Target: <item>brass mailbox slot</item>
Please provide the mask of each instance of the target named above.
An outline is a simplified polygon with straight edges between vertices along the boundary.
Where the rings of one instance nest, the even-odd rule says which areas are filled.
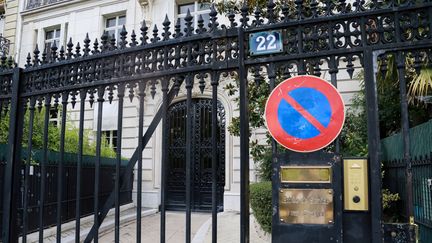
[[[344,167],[344,210],[363,211],[368,211],[368,163],[367,159],[344,159],[343,163]]]
[[[280,179],[282,183],[331,183],[331,179],[332,175],[330,166],[281,166],[280,171]]]

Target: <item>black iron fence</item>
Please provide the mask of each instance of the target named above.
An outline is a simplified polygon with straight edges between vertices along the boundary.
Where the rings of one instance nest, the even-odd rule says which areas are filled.
[[[429,242],[428,240],[432,239],[432,145],[432,120],[409,129],[409,137],[412,142],[409,149],[411,157],[409,161],[412,166],[412,174],[413,208],[414,220],[419,226],[420,242]],[[400,198],[396,203],[395,207],[402,210],[397,211],[402,217],[407,218],[406,209],[409,204],[407,197],[407,179],[406,168],[407,164],[403,159],[403,136],[399,133],[382,140],[382,145],[384,165],[385,172],[384,177],[384,187],[389,189],[392,193],[398,193]]]
[[[432,237],[432,158],[432,154],[418,157],[411,160],[412,165],[413,183],[414,216],[415,221],[419,226],[419,233],[421,242],[428,242]],[[406,163],[402,159],[385,162],[385,166],[384,187],[389,189],[391,192],[398,193],[401,199],[397,203],[396,207],[400,209],[405,209],[408,203],[406,196],[406,171],[405,173]],[[407,215],[405,210],[398,210],[406,219]]]
[[[30,233],[39,230],[38,219],[40,207],[38,202],[41,195],[41,169],[40,162],[42,158],[42,150],[33,150],[33,159],[29,169],[26,195],[27,201],[25,206],[23,190],[21,190],[21,194],[18,206],[18,213],[20,220],[23,216],[23,210],[26,210],[28,219],[28,226],[27,232]],[[61,175],[63,179],[62,190],[63,191],[61,203],[61,222],[64,223],[76,219],[76,206],[77,202],[76,187],[80,184],[76,182],[77,167],[76,162],[77,154],[65,153],[66,162]],[[43,206],[44,228],[56,225],[57,187],[59,152],[49,151],[49,155],[48,162],[45,169],[46,180],[45,187],[46,199]],[[81,206],[79,216],[82,217],[93,214],[94,210],[94,187],[87,185],[94,185],[95,181],[93,176],[95,171],[94,162],[95,156],[84,156],[83,166],[81,170],[82,176],[80,202]],[[100,202],[105,202],[114,187],[115,171],[115,159],[103,158],[101,165],[101,188],[98,197]],[[120,180],[128,180],[127,185],[124,189],[120,191],[120,205],[128,204],[132,202],[132,193],[133,175],[130,174]],[[6,163],[5,157],[7,146],[0,144],[0,175],[4,175]],[[20,188],[24,188],[25,170],[26,166],[24,164],[21,168]],[[0,202],[0,218],[2,214],[3,202]],[[28,157],[24,152],[22,157],[25,162]],[[125,168],[124,162],[120,170],[123,174]],[[3,185],[3,180],[4,176],[0,176],[0,185]],[[3,195],[3,186],[0,189],[0,195]],[[0,222],[0,229],[2,226],[2,222]],[[22,233],[22,227],[19,232]]]
[[[99,228],[110,208],[115,207],[115,241],[120,242],[119,220],[120,192],[125,183],[119,179],[131,173],[136,164],[138,181],[142,182],[143,152],[160,122],[163,127],[162,131],[160,240],[165,243],[168,163],[168,108],[181,89],[186,95],[186,135],[185,202],[186,213],[185,242],[191,242],[192,152],[192,99],[194,86],[211,91],[211,117],[212,241],[217,243],[217,163],[218,159],[217,114],[218,87],[221,78],[231,77],[238,80],[238,96],[240,116],[240,228],[240,243],[249,242],[249,132],[248,80],[268,85],[270,90],[275,88],[278,79],[307,74],[321,76],[324,69],[328,69],[329,81],[336,87],[338,83],[338,72],[347,72],[352,79],[355,67],[364,69],[367,114],[371,193],[370,224],[371,242],[382,242],[381,201],[381,179],[376,75],[379,58],[384,64],[388,55],[395,55],[400,88],[405,161],[410,175],[407,101],[406,92],[406,59],[413,56],[415,70],[419,72],[423,64],[431,65],[432,29],[432,3],[428,1],[405,0],[373,1],[356,0],[352,2],[331,0],[305,1],[287,1],[278,6],[270,0],[265,9],[253,9],[246,4],[239,8],[238,16],[233,12],[227,14],[227,25],[220,25],[215,7],[211,8],[207,26],[202,17],[197,20],[197,28],[190,12],[184,19],[184,26],[179,20],[173,24],[167,17],[160,28],[156,26],[151,29],[144,22],[139,30],[129,32],[123,27],[118,40],[105,34],[93,43],[87,35],[81,47],[70,40],[65,47],[52,46],[49,53],[39,51],[38,46],[27,58],[24,69],[17,67],[12,59],[0,58],[0,114],[4,114],[4,107],[10,108],[10,115],[7,161],[4,175],[2,239],[6,242],[17,242],[20,227],[28,225],[28,215],[24,213],[22,224],[17,213],[21,190],[29,191],[29,163],[24,164],[24,190],[20,186],[22,166],[21,150],[31,150],[31,141],[26,148],[21,146],[22,137],[32,141],[32,129],[35,110],[45,107],[48,111],[53,106],[62,106],[60,137],[60,157],[57,177],[56,208],[57,241],[61,242],[63,185],[66,179],[61,176],[66,169],[64,154],[66,119],[69,105],[78,106],[79,129],[77,183],[83,183],[84,176],[81,170],[83,150],[83,134],[86,103],[98,103],[95,139],[96,143],[94,181],[94,224],[85,242],[98,242]],[[117,127],[118,135],[114,189],[104,204],[99,198],[102,185],[101,154],[103,105],[114,99],[118,101]],[[122,149],[123,107],[125,99],[138,99],[138,146],[121,174],[120,167]],[[277,52],[258,56],[248,49],[251,33],[280,30],[281,47]],[[148,127],[144,130],[145,96],[155,97],[157,93],[163,102]],[[46,196],[49,165],[41,163],[39,210],[44,210],[45,204],[50,198]],[[142,183],[137,183],[137,241],[141,240],[141,217]],[[45,162],[48,157],[48,125],[50,117],[47,111],[44,117],[42,154]],[[44,216],[40,212],[38,218],[40,243],[43,239]],[[411,195],[408,191],[408,215],[413,213]],[[24,124],[25,106],[28,106],[29,122]],[[80,242],[79,221],[76,226],[76,242]],[[24,193],[24,207],[29,206],[28,194]],[[273,153],[278,154],[277,146],[273,140]],[[79,215],[81,205],[78,199],[76,211]],[[335,142],[334,150],[338,154],[340,146]],[[81,195],[79,185],[74,193]],[[408,179],[406,185],[411,186],[412,181]],[[23,126],[29,127],[24,134]]]

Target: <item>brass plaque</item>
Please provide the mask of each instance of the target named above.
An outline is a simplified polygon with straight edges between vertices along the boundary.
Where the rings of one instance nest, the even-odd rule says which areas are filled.
[[[281,166],[280,173],[282,183],[331,183],[331,166]]]
[[[280,189],[279,196],[279,213],[280,221],[284,223],[295,224],[333,224],[333,189]]]

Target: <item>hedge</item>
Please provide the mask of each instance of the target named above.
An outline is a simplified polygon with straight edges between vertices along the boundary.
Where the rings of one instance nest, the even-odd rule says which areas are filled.
[[[254,215],[257,221],[265,232],[269,233],[271,232],[272,212],[272,184],[269,180],[264,182],[254,183],[250,185],[250,197],[251,207]]]
[[[70,153],[64,152],[64,160],[63,162],[65,166],[76,166],[78,158],[76,153]],[[60,160],[60,153],[52,150],[48,150],[48,161],[45,162],[45,165],[53,165],[57,164]],[[43,159],[43,151],[39,149],[32,149],[32,155],[31,159],[33,164],[39,164]],[[95,165],[96,157],[88,155],[82,155],[82,166],[92,167]],[[101,156],[101,166],[111,167],[116,165],[117,161],[115,158],[108,158]],[[5,161],[8,154],[8,148],[9,148],[7,144],[0,144],[0,162]],[[25,164],[27,162],[28,154],[28,150],[25,146],[21,150],[21,158]],[[129,161],[126,159],[121,159],[121,167],[126,167]]]

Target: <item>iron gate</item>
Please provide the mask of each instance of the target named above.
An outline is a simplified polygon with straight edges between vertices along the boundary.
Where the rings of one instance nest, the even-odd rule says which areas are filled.
[[[348,3],[344,0],[315,0],[307,1],[298,0],[277,6],[273,1],[269,1],[266,9],[252,9],[245,4],[238,11],[240,21],[236,21],[236,12],[227,13],[227,25],[219,25],[216,9],[212,6],[209,25],[205,27],[202,18],[198,19],[198,29],[193,29],[193,17],[189,14],[185,18],[186,28],[182,29],[180,22],[172,23],[166,18],[160,31],[156,26],[150,32],[144,21],[139,33],[121,31],[119,41],[104,35],[93,43],[87,37],[81,47],[70,42],[60,49],[54,45],[48,53],[39,51],[38,46],[28,57],[24,68],[17,67],[12,59],[1,57],[0,94],[1,118],[9,117],[8,155],[4,177],[2,242],[17,242],[21,231],[25,243],[28,221],[27,213],[18,220],[17,203],[20,189],[27,190],[30,158],[25,162],[20,159],[21,150],[32,151],[32,132],[35,112],[53,107],[61,107],[60,137],[59,152],[65,154],[66,115],[69,109],[76,107],[79,111],[79,129],[77,183],[81,183],[82,177],[80,165],[82,161],[85,111],[86,104],[98,103],[98,116],[95,139],[96,143],[95,177],[94,194],[99,195],[103,105],[116,98],[118,102],[118,137],[122,138],[123,108],[126,99],[138,97],[139,115],[138,145],[124,172],[130,174],[136,163],[138,167],[138,181],[142,180],[143,151],[159,123],[167,127],[167,112],[172,99],[184,84],[187,93],[186,150],[186,243],[191,241],[192,157],[191,153],[192,129],[192,90],[194,86],[204,87],[209,83],[212,94],[212,240],[217,241],[217,182],[217,89],[220,79],[231,75],[239,81],[241,184],[241,217],[240,228],[241,242],[249,242],[249,136],[248,77],[258,83],[267,82],[272,90],[278,78],[304,74],[321,75],[324,69],[328,71],[331,83],[337,87],[339,74],[346,72],[352,77],[355,68],[364,68],[368,121],[368,135],[371,193],[370,228],[372,242],[381,242],[383,237],[381,227],[381,180],[378,115],[375,75],[378,62],[384,63],[387,55],[396,55],[400,77],[401,103],[407,183],[407,189],[412,187],[409,147],[405,68],[405,59],[411,56],[414,60],[414,66],[418,69],[431,58],[430,51],[432,44],[432,5],[431,1],[404,0],[368,1],[358,0]],[[115,207],[115,241],[119,242],[119,193],[127,184],[127,180],[120,180],[121,139],[117,140],[116,186],[103,206],[95,195],[94,204],[94,226],[84,241],[98,241],[98,230],[111,207]],[[251,56],[246,44],[251,33],[269,30],[281,30],[283,35],[283,51],[278,54]],[[161,191],[161,242],[165,242],[167,172],[168,154],[162,152]],[[162,94],[162,105],[145,132],[143,122],[145,95],[153,97],[157,94]],[[45,112],[42,149],[46,162],[49,142],[49,114]],[[139,182],[137,189],[137,242],[141,240],[141,197],[142,189]],[[57,240],[60,241],[62,188],[57,186]],[[44,194],[46,165],[41,163],[41,195],[38,206],[42,208],[46,199]],[[38,215],[40,240],[42,243],[44,218],[42,213]],[[168,132],[163,128],[163,152],[168,148]],[[408,215],[413,215],[412,193],[408,193]],[[76,242],[80,240],[80,221],[76,220]],[[19,169],[22,165],[26,167],[22,183]],[[62,155],[58,167],[59,173],[64,170]],[[80,203],[76,207],[76,219],[80,217]],[[276,143],[272,143],[274,155],[278,154]],[[63,178],[59,175],[56,183],[62,186]],[[338,141],[333,151],[338,154]],[[24,203],[29,200],[24,192]],[[76,195],[81,193],[78,185]]]

